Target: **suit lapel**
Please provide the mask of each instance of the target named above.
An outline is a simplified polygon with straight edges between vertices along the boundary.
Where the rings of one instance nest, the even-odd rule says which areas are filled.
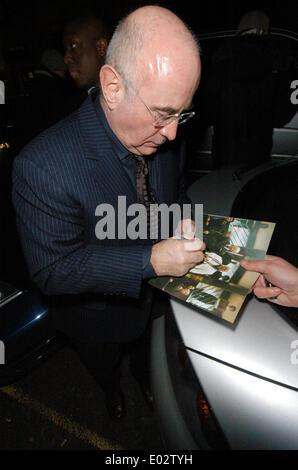
[[[100,121],[90,97],[89,97],[82,106],[79,111],[79,119],[85,150],[86,158],[89,162],[91,177],[96,183],[100,189],[102,195],[102,199],[117,208],[118,196],[125,195],[127,199],[127,205],[131,204],[135,202],[135,191],[128,176],[123,168],[119,158],[114,151],[112,143],[106,132],[104,127]]]
[[[112,142],[108,135],[95,110],[91,97],[90,95],[79,110],[79,121],[85,149],[86,158],[89,162],[90,166],[91,175],[93,179],[100,188],[104,200],[117,207],[118,196],[126,195],[127,206],[136,202],[136,191],[124,169],[119,158],[114,151]],[[173,190],[175,186],[174,181],[177,178],[174,154],[165,148],[158,151],[152,162],[150,174],[150,179],[156,195],[158,203],[165,203],[170,204],[175,200]]]

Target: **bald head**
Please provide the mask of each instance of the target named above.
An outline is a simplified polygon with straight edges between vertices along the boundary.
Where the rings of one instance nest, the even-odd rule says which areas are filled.
[[[122,144],[132,153],[136,155],[150,155],[168,140],[175,140],[178,122],[184,122],[193,113],[188,113],[192,104],[193,96],[199,83],[201,66],[198,45],[190,30],[186,26],[177,16],[167,9],[155,6],[146,6],[136,10],[120,22],[113,35],[108,48],[105,65],[101,68],[100,77],[102,94],[101,99],[102,106],[110,126]],[[168,124],[159,126],[156,122]]]
[[[200,75],[199,45],[189,28],[172,12],[168,9],[156,6],[148,6],[137,9],[120,22],[113,36],[107,51],[106,63],[115,67],[125,80],[137,87],[148,77],[155,75],[160,77],[171,72],[175,73],[185,67],[192,68],[196,74]],[[176,70],[172,69],[175,65]]]

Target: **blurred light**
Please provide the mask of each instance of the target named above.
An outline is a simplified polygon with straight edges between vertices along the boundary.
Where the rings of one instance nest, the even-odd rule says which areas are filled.
[[[7,142],[1,142],[0,145],[0,149],[6,149],[10,148],[10,144]]]
[[[198,391],[196,397],[196,406],[197,412],[201,425],[204,436],[210,446],[212,450],[221,449],[228,449],[229,447],[228,443],[221,429],[218,424],[214,415],[212,409],[208,404],[203,391],[199,385]]]
[[[200,417],[203,417],[204,419],[208,419],[210,415],[209,407],[208,406],[207,402],[204,397],[203,393],[200,390],[197,394],[197,409]]]

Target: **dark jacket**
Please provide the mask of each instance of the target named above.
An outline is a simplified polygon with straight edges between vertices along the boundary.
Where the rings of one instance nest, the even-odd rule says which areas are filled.
[[[117,217],[118,196],[125,195],[127,207],[136,202],[136,191],[126,174],[101,121],[95,110],[94,98],[89,96],[80,108],[65,119],[43,133],[27,145],[15,160],[13,176],[13,198],[22,245],[32,279],[43,293],[47,294],[53,305],[53,317],[55,326],[70,335],[84,340],[129,341],[140,335],[148,321],[151,303],[151,294],[143,295],[146,288],[142,275],[143,240],[98,240],[94,231],[99,218],[95,213],[98,204],[107,203],[113,205]],[[170,145],[159,150],[153,160],[151,176],[159,203],[187,202],[182,181],[182,174],[184,157],[181,149]]]

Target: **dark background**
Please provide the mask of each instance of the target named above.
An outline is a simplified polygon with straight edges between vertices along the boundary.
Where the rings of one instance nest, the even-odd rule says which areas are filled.
[[[23,72],[32,71],[38,64],[41,52],[47,47],[55,47],[62,50],[62,32],[65,24],[71,17],[89,14],[101,16],[111,32],[121,17],[136,7],[147,4],[157,4],[171,8],[186,22],[199,37],[202,33],[236,28],[243,13],[252,9],[260,9],[269,15],[272,27],[297,31],[297,3],[292,0],[250,1],[235,1],[207,0],[203,1],[183,0],[141,2],[132,0],[27,0],[23,2],[16,0],[0,0],[0,79],[4,81],[8,106],[0,106],[0,142],[4,138],[13,145],[15,135],[13,126],[7,126],[11,121],[10,109],[25,96]],[[162,449],[156,419],[145,407],[140,391],[124,368],[123,388],[126,392],[129,419],[117,426],[109,420],[103,404],[103,394],[96,385],[70,349],[65,348],[43,367],[35,371],[17,385],[25,394],[68,417],[109,440],[115,442],[125,449]],[[2,449],[62,449],[61,443],[66,442],[64,449],[89,449],[93,447],[87,442],[80,441],[62,428],[58,429],[54,422],[46,423],[35,410],[22,406],[10,397],[2,394],[0,402],[0,432]],[[13,147],[11,152],[0,149],[0,207],[1,211],[0,234],[0,279],[15,283],[15,277],[22,276],[23,262],[14,227],[14,218],[10,200],[10,175],[12,160],[16,151]],[[277,199],[276,194],[286,194],[284,188],[280,189],[282,182],[294,191],[298,184],[291,184],[289,177],[280,174],[270,187],[273,201]],[[268,207],[258,207],[259,212],[247,214],[260,220],[274,220],[269,216]],[[286,198],[286,206],[290,214],[297,213],[288,204],[289,199],[294,204],[294,197]],[[296,228],[289,230],[288,225],[282,221],[280,226],[292,232],[296,241]],[[252,193],[259,197],[260,191],[253,186]],[[289,248],[288,236],[283,236]],[[4,62],[9,73],[5,75]],[[275,205],[269,206],[273,212]],[[262,209],[267,216],[263,217]]]
[[[65,23],[70,17],[87,13],[97,14],[103,18],[108,27],[112,31],[120,18],[125,14],[136,7],[147,4],[157,4],[171,8],[197,33],[213,30],[236,27],[242,14],[251,9],[261,9],[270,15],[272,26],[295,30],[297,22],[297,3],[291,0],[255,1],[225,1],[215,0],[199,1],[177,0],[154,2],[127,0],[30,0],[23,2],[12,0],[1,0],[0,5],[0,45],[4,51],[10,49],[22,51],[22,54],[37,60],[42,49],[49,46],[61,47],[61,33]]]

